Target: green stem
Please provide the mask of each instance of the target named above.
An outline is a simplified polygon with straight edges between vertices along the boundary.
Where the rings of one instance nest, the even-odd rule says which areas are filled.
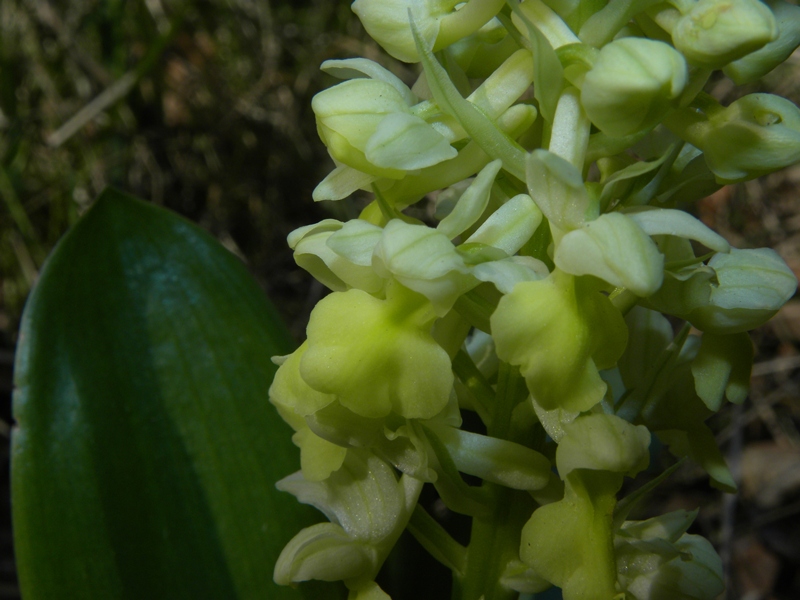
[[[499,367],[495,401],[493,407],[492,424],[487,432],[489,436],[502,439],[510,439],[512,413],[517,404],[528,396],[528,392],[525,381],[521,375],[518,368],[501,362]]]
[[[707,116],[703,113],[698,111],[692,106],[674,110],[667,114],[663,121],[664,126],[677,136],[687,142],[697,147],[702,149],[704,138],[709,128]]]
[[[625,288],[617,288],[610,294],[609,299],[612,303],[621,313],[624,317],[634,306],[638,305],[639,297],[629,290]]]
[[[372,183],[371,187],[374,194],[382,215],[387,222],[396,219],[402,219],[403,216],[397,208],[389,203],[380,191],[376,184]]]
[[[492,403],[494,399],[494,391],[491,386],[472,360],[468,353],[463,350],[459,350],[456,354],[452,363],[454,372],[459,379],[471,393],[476,402],[476,409],[484,423],[488,425],[491,420],[490,416]]]
[[[449,452],[436,434],[424,425],[420,425],[422,428],[438,462],[436,469],[438,478],[434,484],[442,500],[449,509],[455,512],[478,518],[487,516],[491,510],[491,497],[488,490],[483,487],[471,486],[463,480]]]
[[[460,296],[456,301],[453,308],[468,322],[473,326],[487,333],[491,332],[490,323],[490,318],[496,307],[490,302],[479,294],[473,290]]]
[[[434,519],[418,504],[415,508],[408,524],[407,529],[415,538],[435,559],[454,572],[457,576],[463,573],[466,557],[466,549],[452,538],[441,526],[438,522]]]
[[[674,364],[679,356],[691,328],[690,323],[685,323],[673,340],[662,352],[656,362],[649,370],[645,382],[636,388],[621,401],[616,411],[616,415],[630,422],[636,422],[651,404],[661,396],[654,394],[661,378],[671,376],[670,363]]]
[[[602,132],[597,132],[591,135],[587,147],[586,162],[590,164],[601,158],[613,156],[622,153],[645,137],[649,131],[645,130],[628,136],[614,138],[607,135]]]
[[[522,527],[533,511],[535,505],[529,494],[513,490],[494,484],[486,484],[493,489],[494,510],[488,518],[475,518],[473,522],[466,562],[464,578],[454,577],[453,600],[512,600],[518,598],[519,593],[503,586],[501,582],[504,571],[510,561],[519,559],[520,536]]]
[[[689,79],[683,91],[680,96],[679,102],[679,106],[684,107],[695,101],[695,100],[702,91],[714,71],[698,67],[692,67],[689,72]]]
[[[517,597],[517,593],[503,586],[501,582],[505,568],[511,560],[518,560],[521,529],[533,510],[534,504],[529,494],[494,484],[484,483],[483,488],[489,492],[491,499],[491,511],[487,516],[474,518],[463,577],[455,576],[454,581],[453,600],[510,600]],[[492,421],[487,434],[502,439],[509,439],[513,410],[516,405],[528,396],[524,380],[517,369],[502,362],[498,374],[497,392],[493,406]]]

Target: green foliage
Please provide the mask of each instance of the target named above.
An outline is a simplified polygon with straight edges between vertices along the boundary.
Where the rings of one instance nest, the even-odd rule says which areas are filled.
[[[800,159],[800,112],[789,100],[767,94],[746,94],[726,106],[702,90],[716,68],[745,81],[780,63],[796,45],[795,10],[754,0],[684,0],[667,4],[641,0],[468,0],[358,0],[351,6],[369,33],[396,59],[420,62],[414,69],[357,58],[324,62],[323,71],[344,80],[313,98],[317,130],[337,166],[313,191],[313,199],[345,201],[338,217],[301,227],[287,236],[296,262],[332,291],[312,311],[305,342],[292,353],[274,359],[279,368],[267,395],[300,448],[300,470],[289,476],[283,458],[267,465],[282,489],[323,512],[331,522],[307,526],[273,509],[271,492],[248,469],[265,468],[273,425],[261,411],[240,425],[241,409],[217,417],[185,399],[196,379],[157,375],[166,433],[129,407],[132,423],[114,415],[135,449],[166,439],[189,458],[181,463],[169,453],[138,458],[129,471],[140,474],[155,517],[181,522],[164,498],[185,479],[204,492],[186,505],[212,541],[204,545],[187,542],[158,565],[192,549],[219,579],[208,589],[219,598],[237,593],[252,553],[243,542],[228,552],[227,511],[244,512],[245,504],[223,503],[233,488],[247,491],[257,506],[247,517],[269,513],[283,525],[301,527],[276,558],[274,580],[289,586],[313,579],[345,582],[351,600],[387,600],[378,573],[405,528],[453,572],[454,598],[504,600],[558,586],[566,600],[652,600],[670,597],[709,600],[722,590],[721,562],[707,540],[685,533],[695,515],[679,512],[640,522],[626,520],[634,506],[672,471],[667,471],[623,500],[617,499],[626,477],[636,477],[648,465],[651,438],[699,465],[720,490],[735,491],[736,483],[706,421],[725,403],[745,400],[753,355],[747,332],[772,317],[796,290],[796,277],[773,250],[736,248],[679,207],[723,185],[764,175]],[[136,384],[118,396],[132,407],[149,379],[118,367],[120,352],[76,352],[78,338],[95,349],[129,337],[142,352],[142,373],[160,373],[173,302],[105,274],[112,297],[105,305],[76,287],[49,283],[49,266],[29,309],[35,313],[49,295],[74,308],[48,311],[48,332],[74,331],[54,318],[99,316],[101,325],[85,336],[53,334],[58,343],[40,353],[79,371],[75,392],[92,410],[68,414],[85,432],[78,447],[90,455],[108,417],[106,383],[120,373]],[[207,254],[195,251],[168,265],[154,290],[169,289],[178,280],[192,310],[205,303],[218,312],[185,322],[214,347],[188,365],[207,391],[244,384],[252,407],[265,412],[266,380],[259,390],[224,368],[271,367],[263,325],[253,324],[254,296],[221,279],[211,290],[193,266]],[[150,224],[135,240],[155,239],[148,247],[108,241],[129,231],[117,220],[93,237],[82,234],[120,202],[104,199],[81,221],[50,262],[86,279],[85,256],[111,273],[108,260],[137,265],[129,274],[136,282],[174,231]],[[158,37],[109,91],[125,95],[145,80],[182,19],[199,15],[188,7],[158,22]],[[473,518],[470,545],[464,548],[418,505],[423,484],[432,483],[447,509]],[[27,399],[50,387],[25,361],[38,353],[23,345],[19,440],[25,440]],[[211,450],[209,413],[225,441],[226,456],[246,486],[207,484],[211,473],[226,472]],[[120,529],[133,540],[118,573],[136,563],[138,537],[159,528]],[[199,341],[171,345],[170,358],[185,360],[203,347]],[[131,501],[114,479],[96,478],[90,484]],[[356,220],[350,195],[375,194]],[[52,465],[47,460],[26,463],[34,482]],[[25,212],[11,194],[8,213],[24,225]],[[69,122],[50,137],[60,144],[75,133]],[[91,458],[108,472],[115,452]],[[232,332],[239,346],[229,350],[218,332]],[[685,321],[677,335],[663,313]],[[42,495],[14,486],[30,504]],[[87,503],[111,511],[106,496]],[[243,275],[231,262],[226,277]],[[214,145],[202,143],[212,165]],[[272,589],[264,578],[252,590]],[[164,486],[158,478],[180,472]],[[141,215],[156,210],[132,204]],[[111,335],[104,331],[127,316]]]
[[[311,522],[310,515],[274,489],[274,482],[296,464],[286,429],[264,397],[275,369],[269,356],[289,350],[292,343],[270,304],[238,260],[200,229],[169,212],[109,189],[64,239],[49,259],[25,311],[16,367],[12,475],[16,555],[22,591],[26,598],[242,598],[302,596],[272,583],[271,566],[299,520]]]

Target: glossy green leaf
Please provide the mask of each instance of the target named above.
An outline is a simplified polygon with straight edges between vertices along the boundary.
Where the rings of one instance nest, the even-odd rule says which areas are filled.
[[[15,546],[21,589],[26,599],[224,599],[334,597],[335,589],[306,588],[303,593],[273,584],[273,565],[284,544],[316,515],[275,489],[275,481],[298,468],[297,451],[291,446],[290,433],[266,398],[275,367],[269,357],[290,351],[292,342],[267,299],[240,262],[200,229],[175,215],[110,189],[62,240],[47,263],[25,310],[16,363],[12,473]]]

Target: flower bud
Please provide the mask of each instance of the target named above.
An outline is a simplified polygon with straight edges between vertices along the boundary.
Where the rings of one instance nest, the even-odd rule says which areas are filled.
[[[302,503],[312,505],[324,513],[332,522],[317,524],[302,530],[284,548],[275,565],[274,578],[277,583],[283,585],[314,579],[326,581],[344,580],[356,584],[374,579],[391,546],[405,526],[422,484],[410,481],[405,476],[398,482],[393,467],[372,453],[364,450],[349,450],[342,467],[324,481],[308,481],[298,472],[278,482],[276,488],[291,493]]]
[[[593,275],[617,287],[627,288],[638,296],[646,297],[658,290],[662,283],[664,260],[653,241],[634,220],[618,212],[604,214],[580,228],[569,232],[562,238],[555,251],[554,262],[558,268],[573,275]]]
[[[615,538],[614,543],[619,584],[629,597],[639,600],[655,600],[665,598],[684,598],[688,600],[710,600],[717,597],[724,589],[721,560],[709,542],[702,537],[684,533],[696,514],[679,511],[644,521],[626,521]],[[677,531],[670,531],[677,525]]]
[[[447,236],[436,230],[423,225],[408,224],[398,219],[393,219],[384,227],[384,232],[373,253],[372,263],[374,271],[386,279],[394,278],[404,286],[426,297],[432,304],[437,315],[444,316],[452,307],[459,296],[477,285],[478,281],[471,275],[463,259]]]
[[[504,4],[504,0],[472,0],[466,3],[457,10],[453,10],[456,2],[445,0],[355,0],[351,7],[370,36],[382,46],[393,57],[406,62],[419,62],[419,57],[409,25],[409,10],[413,12],[413,17],[425,40],[436,39],[435,49],[439,50],[477,31],[498,13]]]
[[[673,274],[665,278],[663,287],[650,298],[650,303],[658,310],[684,318],[701,331],[719,334],[730,334],[750,330],[769,320],[788,299],[792,297],[797,286],[797,280],[792,272],[772,249],[761,248],[744,250],[732,249],[729,254],[716,254],[707,265],[686,273]]]
[[[740,85],[753,82],[766,74],[785,61],[800,44],[800,7],[781,0],[772,0],[767,3],[772,10],[778,25],[779,32],[777,38],[763,47],[728,65],[724,69],[724,73],[736,83]]]
[[[601,50],[592,69],[587,72],[581,91],[581,101],[588,117],[600,130],[612,137],[626,136],[655,126],[671,107],[672,103],[682,92],[686,83],[687,71],[684,59],[675,49],[663,42],[641,38],[621,38],[608,44]]]
[[[312,108],[316,116],[318,133],[335,160],[365,173],[396,179],[403,177],[404,171],[424,168],[455,157],[457,152],[442,135],[420,118],[412,114],[406,100],[396,87],[387,82],[375,79],[353,79],[334,86],[316,95],[312,101]]]
[[[718,69],[762,47],[776,38],[778,34],[777,24],[771,10],[761,0],[700,0],[685,14],[676,23],[672,31],[672,37],[675,48],[679,50],[690,64],[709,69]]]
[[[776,171],[800,160],[800,109],[787,99],[769,94],[751,94],[732,103],[728,108],[712,114],[696,141],[688,140],[703,151],[707,163],[719,182],[729,183],[747,180]]]
[[[392,0],[388,1],[372,0],[355,0],[351,6],[352,11],[357,15],[369,36],[380,44],[393,57],[406,62],[418,62],[419,58],[409,26],[409,8],[413,8],[415,12],[414,16],[425,38],[429,39],[438,34],[439,24],[438,19],[439,15],[435,8],[436,2],[412,2],[408,0]]]
[[[364,155],[367,142],[385,116],[397,112],[409,112],[408,106],[398,91],[387,83],[371,79],[353,79],[334,86],[317,94],[312,101],[312,109],[315,114],[319,136],[335,160],[365,172],[373,172]],[[395,171],[390,173],[376,172],[378,176],[392,176],[396,178],[401,174]]]

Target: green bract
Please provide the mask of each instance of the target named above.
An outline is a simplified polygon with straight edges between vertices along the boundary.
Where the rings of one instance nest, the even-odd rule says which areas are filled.
[[[721,407],[723,396],[732,402],[738,404],[743,403],[749,390],[749,383],[753,358],[753,345],[748,335],[743,332],[724,336],[704,333],[698,355],[692,363],[692,371],[695,381],[695,388],[698,395],[709,409],[716,411]]]

